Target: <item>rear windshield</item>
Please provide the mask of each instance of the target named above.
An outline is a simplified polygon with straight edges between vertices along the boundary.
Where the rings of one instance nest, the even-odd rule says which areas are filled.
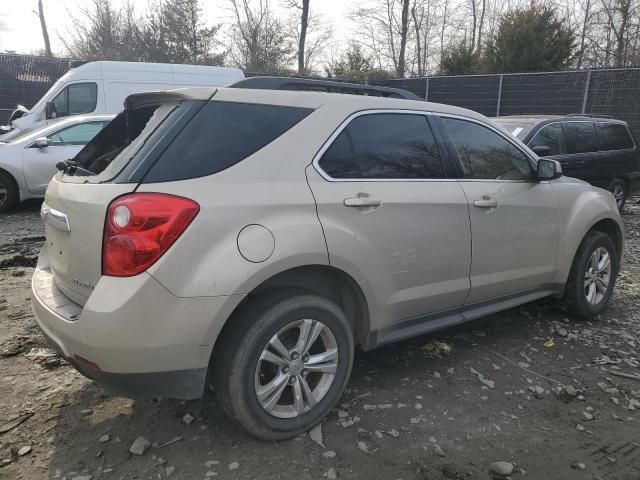
[[[138,108],[124,111],[117,116],[77,154],[74,160],[77,165],[86,171],[87,180],[94,181],[103,181],[112,179],[119,173],[144,145],[149,140],[151,135],[179,106],[179,102],[166,103],[142,106]],[[74,172],[75,177],[82,176],[84,172],[80,169]]]
[[[204,106],[183,129],[155,163],[145,177],[143,182],[148,183],[188,179],[210,175],[230,167],[258,151],[289,130],[309,114],[313,110],[305,108],[272,105],[217,101],[210,101]]]

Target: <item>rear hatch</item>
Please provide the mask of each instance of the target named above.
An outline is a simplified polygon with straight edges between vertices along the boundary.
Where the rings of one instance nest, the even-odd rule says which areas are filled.
[[[172,139],[182,122],[187,122],[205,99],[210,97],[216,90],[207,89],[194,96],[192,92],[160,92],[133,95],[127,99],[125,111],[119,115],[108,125],[73,159],[67,161],[65,167],[49,184],[41,212],[45,225],[47,255],[54,280],[59,289],[75,302],[83,306],[102,275],[102,246],[105,217],[109,205],[115,198],[134,191],[156,150],[164,148],[164,144]]]
[[[56,177],[50,182],[42,209],[42,216],[45,223],[46,245],[49,262],[56,284],[61,291],[77,304],[84,305],[101,275],[101,260],[103,227],[107,208],[112,200],[120,195],[134,191],[137,184],[81,184],[65,183]]]

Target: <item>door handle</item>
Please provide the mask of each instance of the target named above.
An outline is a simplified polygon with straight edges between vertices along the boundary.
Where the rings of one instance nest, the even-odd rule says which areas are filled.
[[[366,194],[362,194],[358,193],[354,197],[344,198],[344,206],[349,207],[378,207],[381,205],[381,201],[378,199],[370,196]]]
[[[497,200],[493,198],[486,195],[485,195],[479,200],[475,200],[474,202],[474,206],[481,208],[494,208],[498,207],[499,204]]]

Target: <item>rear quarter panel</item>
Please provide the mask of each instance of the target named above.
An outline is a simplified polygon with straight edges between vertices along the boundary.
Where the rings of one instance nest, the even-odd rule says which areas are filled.
[[[323,232],[317,216],[315,202],[306,180],[305,169],[325,137],[322,132],[329,127],[314,113],[270,144],[232,167],[212,175],[188,180],[160,183],[141,184],[137,191],[163,192],[186,197],[200,203],[200,212],[187,230],[161,259],[149,269],[150,273],[176,296],[185,297],[246,294],[277,273],[300,266],[328,264],[328,254]],[[253,262],[244,258],[238,249],[238,235],[244,227],[258,224],[271,231],[275,246],[270,257],[263,262]]]

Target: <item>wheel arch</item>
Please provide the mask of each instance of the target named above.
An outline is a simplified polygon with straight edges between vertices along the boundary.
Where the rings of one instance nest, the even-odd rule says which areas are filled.
[[[605,218],[596,222],[585,234],[585,236],[592,231],[598,231],[607,234],[613,241],[616,249],[616,253],[619,261],[621,261],[623,252],[624,243],[622,230],[617,222],[610,218]]]
[[[234,309],[223,326],[214,343],[212,351],[212,357],[216,350],[216,345],[225,337],[225,332],[232,327],[237,312],[246,307],[248,303],[266,295],[278,295],[293,291],[316,294],[334,302],[343,310],[348,319],[352,322],[355,344],[362,345],[366,340],[369,329],[369,307],[365,296],[359,284],[347,273],[332,266],[319,264],[294,267],[275,274],[252,289]]]
[[[1,166],[0,167],[0,173],[7,175],[14,185],[19,192],[20,189],[20,185],[17,180],[15,176],[12,172]]]

